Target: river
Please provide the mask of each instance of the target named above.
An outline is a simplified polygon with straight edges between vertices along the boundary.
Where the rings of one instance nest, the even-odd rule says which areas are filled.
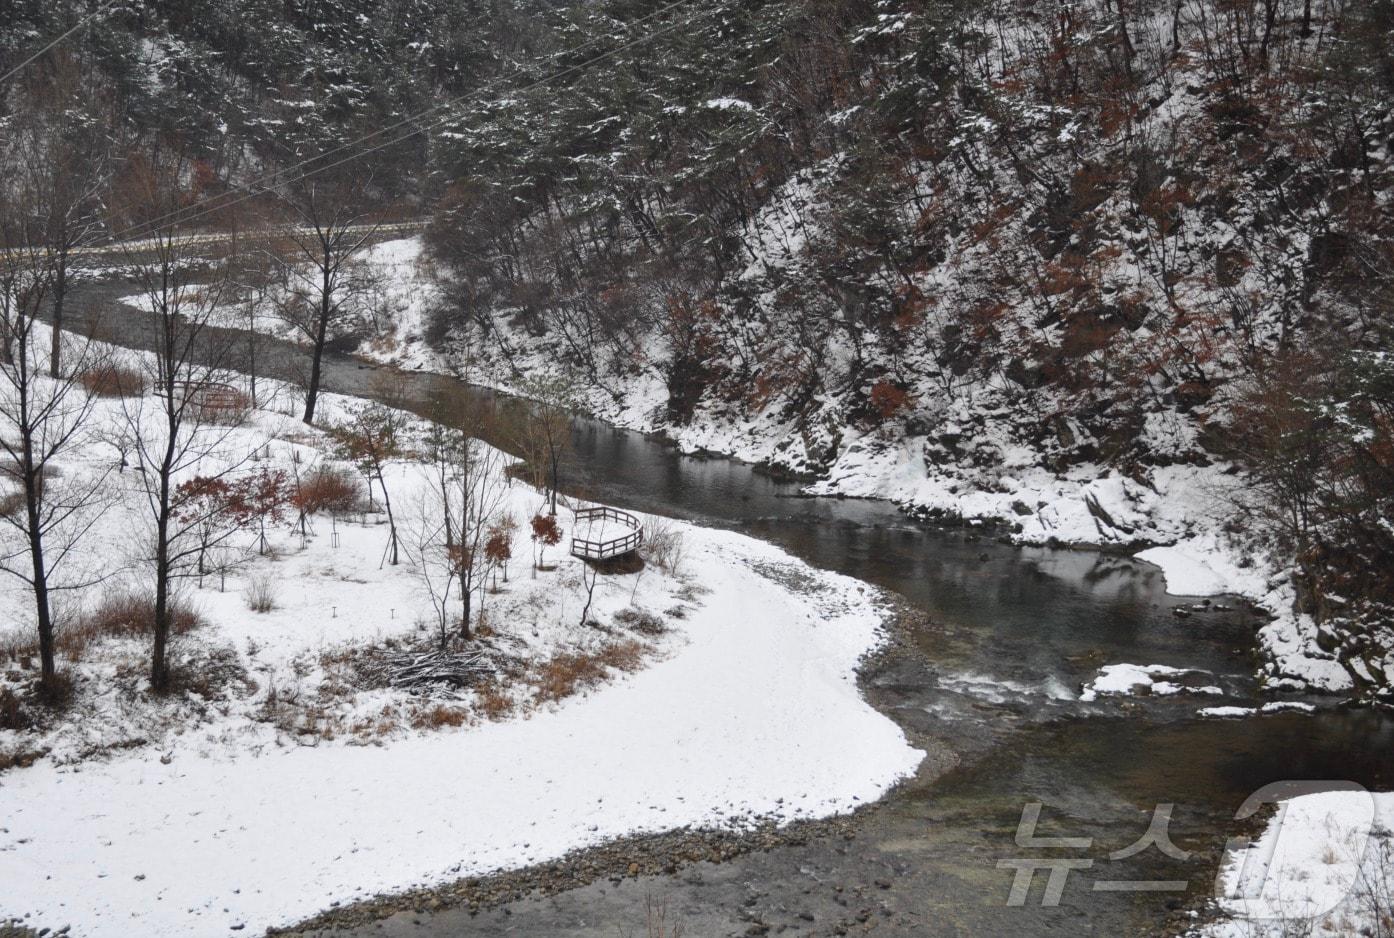
[[[907,646],[863,675],[867,697],[931,754],[919,775],[855,818],[855,836],[784,847],[662,875],[596,883],[552,897],[527,899],[475,914],[460,909],[399,915],[364,934],[590,936],[643,933],[646,901],[663,896],[689,937],[789,930],[796,934],[874,933],[900,935],[1129,935],[1174,932],[1212,891],[1215,865],[1240,801],[1265,783],[1285,779],[1349,779],[1378,790],[1394,787],[1394,720],[1379,712],[1323,706],[1316,715],[1286,713],[1239,720],[1197,719],[1198,707],[1255,701],[1253,635],[1261,620],[1246,605],[1179,618],[1172,607],[1194,601],[1166,595],[1159,570],[1113,553],[1012,546],[974,528],[944,530],[915,522],[883,502],[802,496],[797,484],[776,480],[732,459],[684,455],[660,440],[577,417],[563,487],[608,504],[727,527],[773,542],[813,565],[850,575],[895,593],[916,611]],[[469,395],[483,408],[507,399],[447,377],[395,371],[334,352],[324,368],[325,390],[367,397],[405,394],[408,405],[421,410],[442,395]],[[1102,664],[1122,662],[1202,669],[1225,694],[1082,703],[1078,689]],[[102,337],[133,348],[149,345],[145,317],[116,303],[131,287],[110,281],[86,283],[74,296],[75,325],[98,323]],[[1071,873],[1058,906],[1041,907],[1042,872],[1023,907],[1006,903],[1015,872],[998,861],[1041,855],[1093,860],[1091,868]],[[1171,838],[1190,856],[1180,861],[1151,850],[1117,863],[1107,855],[1139,839],[1158,804],[1173,804]],[[1027,802],[1042,802],[1042,832],[1092,839],[1088,849],[1018,848],[1013,838]],[[263,370],[286,379],[303,371],[304,353],[285,343],[263,339]],[[1186,882],[1178,892],[1099,891],[1092,883],[1152,879]]]

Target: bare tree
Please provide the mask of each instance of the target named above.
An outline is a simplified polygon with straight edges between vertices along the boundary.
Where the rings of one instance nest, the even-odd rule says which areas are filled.
[[[562,461],[572,445],[571,414],[573,391],[570,381],[561,375],[534,376],[524,382],[521,389],[529,399],[526,414],[522,422],[522,447],[539,481],[545,481],[551,514],[556,515]],[[545,475],[539,470],[545,466]]]
[[[356,259],[377,233],[377,225],[365,222],[361,199],[367,181],[350,176],[328,180],[314,179],[302,183],[288,198],[295,224],[288,236],[293,247],[284,258],[285,291],[280,304],[282,317],[311,343],[311,362],[303,421],[313,425],[320,384],[323,353],[332,329],[351,315],[365,290]]]
[[[381,490],[388,519],[390,540],[389,548],[390,564],[395,565],[399,563],[400,538],[385,476],[387,464],[406,455],[406,441],[407,416],[399,410],[374,402],[353,409],[344,423],[330,428],[330,432],[336,440],[339,457],[353,463],[368,481],[370,497],[372,484],[376,482]]]
[[[416,562],[434,597],[447,594],[453,583],[461,604],[460,636],[466,641],[472,637],[473,594],[479,590],[482,599],[489,564],[488,542],[500,518],[507,491],[504,455],[464,429],[434,420],[423,429],[420,453],[426,465],[430,484],[426,498],[423,502],[416,544]],[[479,418],[466,401],[440,402],[436,408],[438,416],[445,417],[444,410],[454,410],[453,424],[472,424]],[[445,615],[445,606],[438,605],[438,613]]]
[[[93,344],[61,335],[56,338],[70,347],[66,368],[53,377],[45,373],[45,357],[60,355],[56,346],[41,348],[38,316],[59,273],[54,248],[44,242],[44,201],[26,186],[21,173],[9,177],[0,206],[0,325],[3,331],[4,363],[0,365],[0,451],[4,458],[0,479],[18,486],[17,496],[7,494],[0,509],[0,522],[19,535],[19,547],[0,546],[0,569],[17,577],[33,591],[41,665],[41,690],[50,695],[58,693],[52,596],[56,591],[86,588],[101,578],[89,570],[67,577],[77,546],[99,514],[106,473],[101,471],[57,479],[53,464],[83,441],[96,397],[81,377],[97,362]]]
[[[60,377],[65,305],[79,249],[94,242],[102,232],[102,194],[109,174],[110,114],[105,95],[83,82],[81,70],[75,61],[60,50],[45,59],[41,66],[31,73],[22,99],[26,106],[10,124],[4,162],[8,172],[24,174],[34,189],[37,232],[45,246],[51,273],[48,293],[53,313],[47,366],[51,377]]]
[[[457,518],[460,535],[456,558],[462,590],[462,615],[461,636],[466,640],[471,639],[470,620],[472,608],[471,596],[476,589],[481,592],[481,605],[487,567],[485,550],[491,526],[497,521],[504,502],[507,486],[502,452],[471,436],[465,439],[460,450],[454,484],[457,489]]]
[[[580,618],[580,625],[584,627],[589,620],[589,616],[592,605],[595,589],[598,582],[599,572],[598,566],[586,560],[582,560],[581,567],[582,586],[585,591],[585,600]]]
[[[239,218],[226,254],[230,259],[229,280],[235,299],[237,325],[244,331],[241,353],[236,356],[237,369],[247,374],[250,403],[253,408],[259,407],[258,378],[261,373],[262,336],[258,329],[258,318],[271,303],[278,280],[279,266],[268,239],[255,234],[253,228],[260,220]]]
[[[181,512],[180,482],[194,474],[215,480],[233,472],[250,458],[253,447],[235,452],[230,444],[234,428],[218,398],[227,389],[221,378],[231,350],[214,326],[215,313],[228,293],[228,269],[225,261],[200,262],[192,253],[192,242],[179,228],[176,219],[158,225],[126,258],[152,320],[152,352],[142,358],[151,394],[124,400],[124,413],[140,471],[138,476],[154,529],[155,620],[150,673],[152,687],[161,692],[169,687],[168,642],[172,625],[171,602],[175,583],[202,551],[200,512]],[[131,215],[165,219],[185,201],[179,184],[181,165],[177,160],[156,160],[130,178]]]

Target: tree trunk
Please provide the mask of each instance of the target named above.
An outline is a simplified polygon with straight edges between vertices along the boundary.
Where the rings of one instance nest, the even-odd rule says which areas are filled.
[[[156,587],[154,617],[154,633],[151,664],[151,687],[159,693],[168,689],[169,677],[167,650],[170,617],[169,598],[170,571],[169,567],[168,514],[162,510],[157,526]]]
[[[384,494],[384,506],[388,517],[391,542],[391,555],[390,564],[396,566],[399,562],[398,539],[390,498],[380,469],[376,476]]]
[[[327,322],[325,318],[320,318],[313,350],[311,372],[303,421],[308,425],[313,425],[321,373],[321,363],[326,336]]]
[[[559,483],[559,458],[556,445],[549,440],[549,449],[551,468],[550,512],[554,517],[557,512],[557,494]]]
[[[259,406],[257,388],[257,335],[255,331],[255,321],[249,324],[248,339],[248,371],[250,386],[251,407],[256,410]]]
[[[61,341],[67,280],[67,252],[60,250],[55,268],[55,275],[53,287],[54,297],[49,373],[52,378],[59,378],[61,363]]]
[[[177,453],[179,423],[175,413],[173,381],[172,376],[163,391],[166,395],[168,437],[164,457],[159,467],[159,509],[156,516],[156,579],[151,668],[151,687],[157,692],[166,691],[169,685],[169,671],[167,652],[171,616],[170,612],[171,548],[169,535],[172,497],[171,487],[173,467]]]
[[[321,280],[320,300],[312,360],[312,367],[303,422],[312,426],[321,375],[321,362],[327,335],[327,329],[333,308],[332,249],[326,242],[323,246],[323,256],[320,264]]]
[[[41,683],[46,688],[51,688],[56,675],[55,638],[50,606],[40,516],[40,479],[33,467],[32,443],[27,437],[24,441],[25,475],[24,482],[29,544],[31,555],[41,667]]]
[[[462,611],[461,638],[469,642],[472,638],[472,632],[470,626],[472,598],[472,592],[467,583],[465,575],[462,573],[460,578],[462,595]]]

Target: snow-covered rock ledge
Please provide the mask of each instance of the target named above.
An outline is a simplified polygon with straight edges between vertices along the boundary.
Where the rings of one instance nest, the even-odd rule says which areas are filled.
[[[1145,549],[1134,556],[1161,568],[1170,594],[1191,597],[1235,595],[1248,599],[1273,617],[1256,635],[1262,660],[1260,676],[1266,688],[1276,691],[1314,691],[1347,694],[1356,688],[1353,676],[1334,653],[1323,647],[1320,627],[1311,616],[1298,611],[1291,574],[1268,559],[1252,559],[1244,566],[1234,547],[1216,533],[1196,535],[1172,545]]]

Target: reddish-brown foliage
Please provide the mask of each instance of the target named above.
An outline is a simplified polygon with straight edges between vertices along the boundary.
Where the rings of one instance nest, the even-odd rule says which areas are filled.
[[[356,476],[344,469],[333,466],[318,466],[300,479],[291,500],[292,506],[299,512],[307,516],[325,512],[332,514],[343,514],[355,510],[362,501],[362,491]]]
[[[872,406],[878,415],[884,420],[889,419],[906,409],[910,405],[911,399],[909,392],[886,378],[882,378],[873,384],[870,391],[870,399]]]
[[[141,396],[147,388],[143,373],[136,369],[128,368],[116,364],[108,363],[88,369],[78,376],[79,383],[90,393],[97,396],[126,398]]]

